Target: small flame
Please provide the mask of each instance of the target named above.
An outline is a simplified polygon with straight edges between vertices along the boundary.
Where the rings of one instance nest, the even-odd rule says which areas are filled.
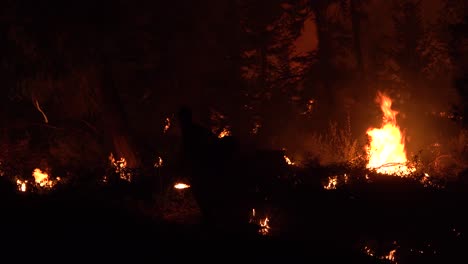
[[[160,157],[158,157],[154,165],[154,167],[159,168],[163,166],[163,159]]]
[[[369,161],[367,167],[371,169],[377,169],[377,173],[388,174],[395,174],[406,175],[414,171],[405,165],[407,161],[403,134],[396,122],[396,116],[398,112],[391,109],[392,101],[389,97],[379,92],[378,95],[377,100],[380,104],[381,109],[384,115],[383,118],[383,124],[381,128],[368,128],[367,133],[371,139],[370,145],[367,148]]]
[[[259,221],[260,227],[259,233],[263,235],[267,235],[268,234],[270,229],[269,222],[269,218],[267,217],[264,219]]]
[[[364,252],[369,256],[374,256],[374,251],[373,253],[372,249],[367,246],[364,247]]]
[[[165,120],[165,124],[163,132],[166,133],[169,129],[171,126],[171,120],[168,116]]]
[[[270,221],[268,217],[262,218],[264,219],[259,219],[257,220],[255,207],[254,209],[253,207],[249,222],[252,223],[257,223],[260,227],[258,231],[261,235],[268,235],[270,231],[270,227],[269,222]]]
[[[308,100],[308,101],[306,105],[306,109],[303,113],[302,111],[302,114],[305,115],[312,113],[314,102],[315,104],[315,100],[312,99]]]
[[[219,133],[218,138],[222,138],[228,136],[232,135],[231,134],[231,133],[227,127],[224,127],[226,128],[222,128],[224,129]]]
[[[18,179],[16,182],[19,190],[22,192],[26,192],[27,186],[26,187],[27,181],[23,181]]]
[[[395,262],[395,257],[396,249],[394,249],[390,251],[388,255],[384,256],[385,259],[393,262],[394,260]]]
[[[396,255],[395,257],[397,250],[395,249],[391,250],[388,254],[383,256],[379,254],[378,254],[368,246],[364,246],[364,248],[363,250],[365,254],[369,256],[374,257],[377,259],[383,260],[387,260],[391,263],[397,263],[396,259]]]
[[[126,169],[127,167],[126,159],[123,157],[122,157],[118,160],[115,159],[112,152],[111,154],[110,152],[109,161],[110,161],[112,166],[115,168],[115,172],[118,174],[121,179],[131,182],[132,174]]]
[[[285,155],[284,154],[284,158],[287,164],[290,165],[295,165],[295,162],[292,162],[290,158]]]
[[[332,190],[337,188],[338,180],[338,176],[332,176],[328,178],[328,182],[327,183],[324,187],[324,189],[328,190]]]
[[[261,124],[259,122],[255,122],[254,125],[254,126],[251,131],[251,133],[255,135],[258,134],[260,127],[261,129]]]
[[[190,188],[190,185],[183,183],[176,183],[174,186],[175,189],[180,189],[178,190]]]

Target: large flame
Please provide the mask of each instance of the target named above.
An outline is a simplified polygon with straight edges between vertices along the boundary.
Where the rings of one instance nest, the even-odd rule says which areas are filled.
[[[55,184],[54,183],[49,177],[48,173],[42,171],[38,168],[37,168],[33,171],[32,175],[35,179],[35,182],[41,187],[51,187]]]
[[[381,128],[368,128],[367,133],[371,139],[370,145],[367,148],[369,161],[366,168],[376,169],[378,173],[387,174],[407,175],[414,170],[405,165],[407,161],[403,134],[397,124],[396,119],[397,111],[391,109],[392,101],[389,97],[379,92],[377,98],[379,104],[384,115],[383,118],[383,123]]]

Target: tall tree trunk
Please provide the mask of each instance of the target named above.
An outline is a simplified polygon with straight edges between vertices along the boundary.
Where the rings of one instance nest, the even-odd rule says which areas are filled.
[[[317,54],[318,66],[318,72],[320,85],[318,93],[318,107],[325,110],[329,108],[334,102],[331,86],[331,80],[333,77],[333,68],[331,63],[332,55],[332,43],[330,33],[328,27],[327,16],[326,14],[329,2],[325,0],[310,0],[311,8],[315,16],[315,21],[317,30],[318,46]]]
[[[225,19],[228,30],[223,30],[226,41],[225,45],[227,48],[228,60],[228,72],[227,81],[229,98],[226,98],[232,103],[225,104],[232,126],[232,130],[233,134],[243,137],[246,133],[242,128],[247,127],[246,118],[243,114],[243,107],[245,104],[244,97],[244,93],[242,89],[241,63],[242,59],[241,54],[241,22],[237,0],[229,0],[227,4]]]
[[[350,0],[350,4],[351,8],[350,7],[353,36],[354,44],[354,51],[356,59],[358,70],[360,77],[364,77],[364,68],[362,55],[361,38],[361,5],[360,0]]]
[[[131,134],[129,130],[124,109],[114,81],[112,71],[109,67],[112,67],[106,63],[101,70],[102,78],[102,83],[96,90],[97,99],[100,104],[101,116],[103,128],[106,136],[106,144],[113,154],[116,159],[125,158],[128,168],[137,168],[141,167],[141,161],[133,141],[131,139]]]

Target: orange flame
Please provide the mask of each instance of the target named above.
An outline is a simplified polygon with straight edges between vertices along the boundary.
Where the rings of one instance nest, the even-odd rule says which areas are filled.
[[[16,183],[17,183],[18,189],[22,192],[26,192],[26,190],[27,186],[26,188],[27,181],[23,181],[18,179]]]
[[[231,133],[227,127],[224,127],[226,128],[222,128],[224,129],[219,133],[218,138],[222,138],[227,136],[231,136]]]
[[[175,189],[186,189],[190,187],[190,185],[183,183],[176,183],[174,186]]]
[[[36,168],[33,172],[33,174],[32,174],[35,179],[35,182],[41,186],[42,187],[49,184],[48,174],[47,173],[40,170],[41,169]]]
[[[392,101],[389,97],[379,92],[377,98],[384,116],[383,117],[383,123],[381,128],[368,128],[367,133],[371,139],[370,145],[367,146],[367,150],[369,161],[366,168],[377,169],[377,173],[388,174],[393,174],[406,175],[415,170],[410,168],[405,165],[407,161],[403,134],[397,124],[396,119],[397,111],[391,109]]]
[[[285,162],[289,165],[295,165],[295,162],[291,161],[291,160],[288,156],[284,155],[283,158],[284,156]]]

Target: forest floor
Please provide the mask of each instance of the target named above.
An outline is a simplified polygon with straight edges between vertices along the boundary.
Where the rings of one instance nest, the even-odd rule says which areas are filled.
[[[110,248],[114,252],[111,258],[119,259],[120,254],[138,255],[143,262],[164,257],[191,261],[196,259],[217,261],[221,257],[239,261],[288,261],[292,263],[308,263],[321,259],[320,263],[334,263],[338,261],[354,263],[467,263],[465,252],[468,247],[468,218],[465,213],[468,200],[468,192],[460,185],[447,186],[443,188],[429,188],[401,177],[380,176],[369,181],[346,184],[332,190],[316,189],[305,183],[299,184],[270,199],[256,209],[260,218],[269,217],[268,235],[263,235],[244,230],[217,229],[200,224],[198,212],[188,189],[184,195],[175,194],[178,198],[170,205],[182,207],[165,215],[158,211],[152,200],[144,201],[106,186],[72,188],[65,186],[44,194],[12,191],[6,186],[2,187],[0,206],[1,212],[2,239],[13,245],[34,248],[41,246],[53,248],[62,247],[72,249],[80,248],[80,257],[89,252],[85,248],[92,245],[96,249]]]

